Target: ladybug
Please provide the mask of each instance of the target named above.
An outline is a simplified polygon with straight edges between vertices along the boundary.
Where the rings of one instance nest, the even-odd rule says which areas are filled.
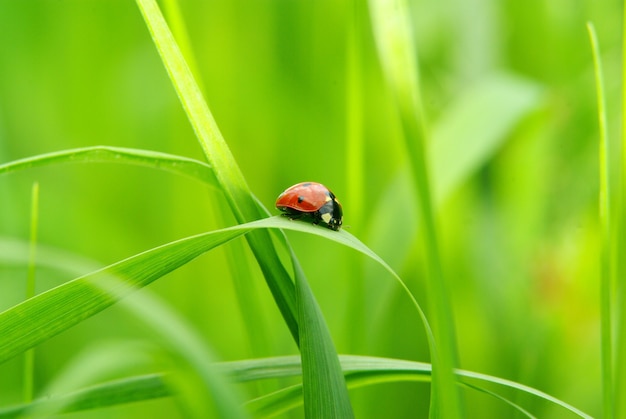
[[[314,224],[319,224],[320,222],[335,231],[339,230],[342,224],[342,206],[331,191],[322,184],[314,182],[303,182],[292,186],[279,195],[276,202],[276,207],[291,219],[299,219],[310,220]]]

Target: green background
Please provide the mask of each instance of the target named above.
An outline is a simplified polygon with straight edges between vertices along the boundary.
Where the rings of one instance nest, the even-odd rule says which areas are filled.
[[[412,3],[425,108],[433,147],[433,184],[443,184],[438,214],[444,268],[455,316],[460,367],[529,384],[598,417],[601,408],[599,301],[598,134],[592,59],[585,23],[592,20],[598,32],[605,71],[611,139],[617,138],[621,4],[617,1],[420,0]],[[344,205],[344,226],[392,265],[426,308],[419,234],[397,111],[382,77],[365,5],[355,17],[350,1],[180,1],[197,74],[213,113],[252,190],[268,209],[282,190],[299,181],[314,180],[329,186]],[[92,145],[109,145],[148,149],[204,159],[134,1],[0,0],[0,163],[47,152]],[[40,183],[39,242],[95,261],[102,266],[176,239],[233,224],[222,196],[198,182],[142,168],[94,164],[46,167],[0,177],[0,236],[29,239],[31,185]],[[406,297],[387,274],[351,250],[314,236],[288,233],[322,309],[339,352],[428,361],[428,349],[421,325]],[[211,344],[221,361],[298,353],[248,250],[235,249],[239,263],[250,263],[254,277],[234,278],[221,248],[213,251],[150,286]],[[41,390],[85,349],[112,341],[153,339],[140,324],[116,306],[36,347],[35,390]],[[351,391],[357,417],[427,417],[428,384],[395,383]],[[69,417],[121,417],[181,415],[171,398],[73,415]],[[26,267],[0,264],[0,312],[24,300]],[[22,358],[0,365],[0,405],[21,401]],[[465,403],[470,417],[506,417],[511,408],[481,394],[467,392]],[[245,326],[233,283],[237,280],[256,290],[261,310],[255,324]],[[561,417],[562,411],[511,392],[510,397],[542,417]],[[43,268],[37,270],[38,292],[72,279]],[[355,68],[348,65],[350,30],[357,34],[358,55]],[[268,347],[251,345],[251,329],[259,329]],[[357,79],[357,97],[350,96],[349,80]],[[467,163],[465,158],[478,148],[478,157]],[[250,385],[243,390],[254,396],[258,389]],[[346,141],[355,134],[358,145]]]

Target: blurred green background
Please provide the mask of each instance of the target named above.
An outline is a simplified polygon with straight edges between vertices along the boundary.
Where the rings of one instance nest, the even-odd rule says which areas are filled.
[[[525,1],[499,0],[412,1],[425,108],[433,139],[448,138],[432,165],[450,171],[463,166],[464,151],[487,136],[492,143],[443,193],[438,216],[445,269],[454,310],[461,368],[510,379],[538,388],[598,417],[601,408],[599,314],[598,137],[593,69],[585,22],[594,21],[600,41],[608,94],[610,133],[615,141],[618,121],[621,4],[616,0]],[[378,64],[365,4],[359,2],[264,0],[179,1],[207,101],[252,190],[271,211],[277,194],[294,183],[310,179],[328,185],[344,204],[344,226],[390,263],[426,307],[416,221],[398,118]],[[47,152],[92,145],[108,145],[149,149],[204,159],[134,1],[126,0],[0,0],[0,163]],[[232,224],[221,196],[197,182],[142,168],[90,164],[40,168],[0,178],[0,236],[28,239],[31,184],[41,183],[39,241],[106,265],[175,239]],[[339,352],[427,360],[428,351],[419,319],[390,277],[350,250],[316,237],[290,232],[290,238],[322,308]],[[230,270],[222,249],[215,250],[150,286],[208,341],[222,360],[298,353],[250,254],[238,254],[252,265],[255,277],[239,279],[256,289],[263,310],[256,325],[270,344],[265,349],[250,344],[250,332],[241,317]],[[143,328],[115,306],[36,348],[35,388],[40,390],[87,347],[119,339],[153,339]],[[427,417],[428,385],[401,382],[351,391],[357,417]],[[171,398],[72,415],[78,417],[169,417],[179,414]],[[24,299],[26,268],[0,264],[0,311]],[[0,405],[20,402],[22,358],[0,365]],[[471,417],[507,417],[511,408],[482,394],[467,392],[466,405]],[[551,406],[510,394],[513,399],[541,417],[563,417]],[[38,292],[72,279],[44,268],[38,269]],[[350,100],[349,80],[356,79],[357,100]],[[348,54],[357,45],[356,66],[349,67]],[[349,44],[349,31],[356,31],[357,44]],[[359,146],[346,141],[353,134]],[[523,103],[510,111],[514,99]]]

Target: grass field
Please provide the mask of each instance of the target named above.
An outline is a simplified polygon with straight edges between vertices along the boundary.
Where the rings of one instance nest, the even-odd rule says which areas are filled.
[[[623,134],[624,130],[623,4],[615,0],[544,1],[452,0],[289,1],[109,0],[0,0],[0,418],[25,416],[82,418],[191,417],[383,418],[626,417],[626,283]],[[302,181],[318,181],[331,188],[344,207],[343,229],[339,232],[278,216],[273,202],[285,188]]]

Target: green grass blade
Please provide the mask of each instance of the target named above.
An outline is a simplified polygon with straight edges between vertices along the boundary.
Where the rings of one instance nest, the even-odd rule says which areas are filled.
[[[448,298],[439,247],[428,166],[426,122],[422,105],[410,8],[408,2],[401,0],[371,0],[371,16],[381,64],[397,105],[402,127],[414,185],[419,211],[427,265],[426,283],[431,313],[430,318],[437,346],[431,343],[431,356],[435,371],[431,394],[431,417],[463,417],[460,395],[454,383],[453,368],[457,361],[456,339],[454,329],[452,309]]]
[[[405,360],[349,355],[340,355],[342,370],[353,387],[387,382],[412,381],[429,381],[432,370],[431,364]],[[96,405],[107,405],[115,400],[106,396],[109,392],[122,402],[146,400],[172,395],[162,374],[136,376],[100,384],[75,392],[81,396],[74,399],[72,406],[87,408]],[[225,362],[218,364],[220,370],[237,381],[243,382],[299,376],[302,371],[300,358],[296,356],[266,358]],[[465,370],[454,370],[459,383],[479,391],[485,392],[517,408],[515,404],[496,393],[485,388],[485,384],[495,385],[529,395],[555,405],[581,418],[592,417],[565,402],[536,389],[508,380]],[[301,404],[302,388],[299,384],[251,401],[248,406],[257,408],[256,412],[267,415],[280,413]],[[21,405],[0,410],[0,418],[15,417],[16,412],[22,412],[25,406]],[[144,393],[144,397],[134,397],[135,390],[140,394]]]
[[[35,287],[36,280],[35,276],[37,240],[39,219],[39,185],[36,181],[33,185],[31,195],[31,209],[30,232],[30,242],[28,271],[26,291],[26,299],[33,297],[36,291],[36,285]]]
[[[151,0],[136,0],[167,71],[206,157],[213,168],[217,180],[237,221],[241,223],[252,221],[262,217],[258,210],[258,205],[247,185],[242,173],[222,136],[216,123],[188,66],[155,1]],[[278,258],[269,235],[264,232],[256,232],[246,237],[265,277],[267,283],[296,343],[298,343],[298,327],[296,319],[295,290],[291,278]]]
[[[55,378],[42,393],[47,396],[28,407],[28,414],[35,417],[57,413],[141,400],[127,382],[121,382],[122,390],[107,384],[93,388],[86,387],[93,383],[142,365],[159,367],[175,365],[175,369],[169,373],[159,389],[152,385],[147,388],[140,382],[139,393],[147,399],[169,395],[174,395],[187,402],[182,404],[188,417],[210,417],[215,410],[223,418],[243,418],[249,416],[242,408],[242,399],[237,391],[224,376],[224,372],[216,368],[215,357],[200,337],[173,311],[148,292],[144,291],[123,299],[120,303],[121,307],[140,320],[160,338],[159,345],[145,344],[141,342],[101,344],[78,357]],[[117,298],[118,278],[109,277],[97,285],[103,292]],[[77,388],[84,388],[80,391],[72,391]],[[210,399],[215,403],[207,403]]]
[[[152,151],[106,146],[96,146],[76,149],[72,149],[39,155],[6,163],[0,165],[0,175],[13,173],[23,170],[50,165],[73,163],[105,163],[128,164],[162,170],[199,180],[214,188],[219,189],[219,185],[210,166],[203,162],[185,157]],[[262,266],[273,265],[264,270],[282,272],[283,276],[287,274],[281,266],[269,256],[264,259],[270,261]],[[290,284],[286,284],[281,292],[287,295],[293,293],[293,289],[288,288]],[[265,246],[258,246],[262,249],[259,253],[270,253],[270,249]],[[281,284],[286,283],[282,280]]]
[[[105,274],[128,278],[129,286],[141,287],[215,246],[246,232],[253,228],[273,228],[288,229],[318,235],[351,248],[368,256],[388,270],[409,296],[425,327],[429,340],[433,337],[423,312],[400,277],[381,259],[354,236],[344,230],[337,232],[304,223],[291,221],[283,217],[273,217],[267,219],[185,239],[146,252],[94,273],[65,284],[0,314],[0,333],[8,338],[5,342],[0,342],[0,362],[14,354],[44,340],[107,307],[115,302],[93,289],[92,284]],[[311,365],[311,386],[317,386],[311,394],[311,400],[318,401],[317,397],[340,398],[334,406],[344,412],[349,411],[348,395],[340,391],[343,378],[337,379],[337,364],[333,360],[334,347],[326,326],[307,285],[300,283],[299,293],[303,314],[308,325],[305,331],[307,337],[302,347],[304,362]],[[20,316],[30,316],[34,320],[27,325],[28,329],[19,328]],[[74,300],[71,311],[58,307],[56,301]],[[54,312],[51,317],[38,316],[38,312]],[[35,332],[39,337],[34,340],[27,338]],[[66,260],[54,255],[54,260]],[[298,281],[305,281],[299,274]],[[301,270],[296,266],[296,273]],[[313,402],[311,409],[315,409]]]
[[[78,391],[56,396],[57,402],[63,406],[62,412],[66,413],[112,406],[126,403],[144,401],[171,396],[172,392],[163,374],[149,374],[116,380],[88,387]],[[28,411],[45,404],[48,400],[37,400],[32,403],[0,409],[0,418],[7,419],[21,417]]]
[[[626,247],[626,25],[622,25],[622,64],[621,117],[621,153],[618,163],[619,182],[617,188],[619,195],[616,216],[613,222],[618,233],[616,248],[616,282],[615,286],[616,294],[616,305],[615,310],[617,314],[615,332],[615,371],[614,382],[615,417],[626,417],[626,398],[622,396],[626,393],[626,274],[626,259],[623,252]],[[626,2],[622,2],[622,19],[626,19]]]
[[[36,181],[33,185],[31,195],[31,214],[28,270],[26,286],[26,294],[25,298],[28,299],[34,296],[36,291],[36,259],[37,241],[39,217],[39,185]],[[24,366],[23,402],[30,402],[33,398],[34,393],[35,349],[31,349],[25,353]]]
[[[302,366],[305,416],[309,418],[350,418],[354,417],[345,381],[339,360],[328,329],[323,319],[322,313],[316,301],[299,265],[294,264],[295,281],[297,304],[299,308],[298,317],[298,322],[300,326],[300,343]],[[295,256],[291,258],[295,260]]]
[[[162,3],[165,13],[165,15],[178,44],[185,57],[190,69],[195,76],[194,79],[197,84],[200,91],[204,90],[202,83],[202,79],[199,77],[200,73],[196,58],[192,51],[191,42],[185,21],[184,20],[182,11],[180,7],[179,0],[167,0]]]
[[[613,270],[612,249],[612,230],[610,213],[613,196],[609,182],[610,171],[608,149],[609,151],[609,141],[607,131],[607,122],[602,65],[597,37],[593,25],[589,22],[587,26],[592,49],[596,84],[599,131],[599,177],[600,181],[599,194],[599,215],[602,236],[600,292],[601,328],[601,352],[603,396],[603,416],[609,418],[613,417],[614,407],[613,358],[612,319],[612,303],[611,292],[613,280],[612,276]]]
[[[173,311],[146,290],[121,299],[120,303],[121,307],[143,322],[159,337],[161,342],[158,347],[149,347],[147,352],[145,345],[126,345],[121,349],[115,350],[116,345],[103,348],[99,347],[73,362],[73,367],[65,369],[43,393],[47,395],[60,394],[106,378],[114,371],[127,371],[129,367],[142,364],[142,359],[152,360],[166,357],[165,364],[176,366],[168,381],[173,394],[185,398],[188,402],[181,405],[194,413],[190,417],[207,417],[213,410],[217,410],[221,417],[247,417],[241,407],[243,398],[238,397],[239,392],[229,384],[215,368],[215,357],[200,337]],[[62,272],[80,270],[91,264],[81,258],[61,252],[53,253],[46,248],[41,254],[41,265],[51,267]],[[117,302],[120,297],[119,289],[128,289],[129,285],[119,285],[120,278],[114,276],[112,268],[109,275],[100,277],[98,281],[91,282],[94,286]],[[73,404],[71,397],[51,398],[32,413],[40,412],[47,415],[56,411],[66,411],[66,406]],[[104,405],[111,404],[101,395],[99,403]],[[205,402],[212,399],[215,409]],[[19,259],[14,256],[9,259],[16,263]],[[190,386],[189,382],[197,385]]]
[[[507,404],[517,411],[522,415],[528,418],[535,419],[537,417],[533,415],[528,411],[522,407],[520,405],[505,397],[504,397],[497,393],[486,389],[486,388],[475,385],[469,383],[463,382],[462,385],[466,387],[474,390],[488,395],[497,399],[502,402]]]
[[[93,273],[69,282],[31,299],[0,314],[0,335],[6,338],[0,344],[0,362],[66,329],[106,308],[136,288],[144,286],[212,248],[248,231],[253,228],[279,228],[307,232],[325,237],[350,247],[367,255],[377,261],[390,271],[407,291],[406,287],[394,271],[357,239],[345,231],[337,232],[305,223],[293,222],[283,217],[275,217],[177,241],[146,252]],[[323,416],[347,417],[351,411],[349,400],[341,372],[329,334],[320,311],[297,265],[295,265],[298,281],[298,291],[301,320],[306,322],[303,331],[305,339],[302,343],[302,360],[309,367],[305,378],[308,386],[312,386],[308,395],[310,401],[307,405],[310,417]],[[125,278],[125,283],[109,293],[98,291],[102,283],[111,277]],[[433,339],[422,311],[410,293],[409,294],[427,328],[428,336]],[[30,318],[29,324],[23,325],[22,318]],[[70,306],[63,303],[72,301]],[[330,412],[324,409],[335,409]]]
[[[42,293],[1,313],[0,314],[0,363],[36,345],[103,310],[111,305],[135,288],[142,287],[185,264],[205,252],[243,234],[245,230],[227,230],[214,233],[208,233],[180,240],[145,252]],[[117,298],[113,298],[100,290],[97,284],[109,276],[125,278],[124,286],[118,290]]]
[[[430,364],[412,361],[362,356],[340,355],[341,364],[350,388],[360,386],[387,382],[410,381],[429,381],[433,367]],[[277,357],[257,360],[248,360],[223,363],[224,367],[232,373],[237,380],[244,381],[299,375],[300,371],[299,359],[295,357]],[[515,390],[549,402],[582,418],[592,417],[576,408],[548,394],[522,384],[484,374],[463,370],[454,370],[459,383],[493,395],[518,409],[517,405],[497,394],[484,388],[483,384],[494,384],[501,387]],[[301,388],[295,386],[268,396],[267,400],[260,398],[251,403],[251,407],[257,407],[265,414],[273,413],[274,408],[282,410],[287,406],[291,407],[295,405],[295,398],[301,397]],[[520,408],[523,414],[524,409]]]
[[[0,363],[8,359],[87,318],[115,303],[115,300],[105,295],[93,286],[104,278],[112,276],[127,279],[125,288],[119,290],[120,297],[135,288],[144,286],[188,262],[205,252],[253,229],[266,228],[285,229],[313,234],[329,239],[362,253],[376,261],[393,275],[405,290],[406,286],[388,265],[354,236],[344,230],[338,232],[306,223],[290,221],[284,217],[277,216],[270,218],[186,238],[152,249],[61,285],[0,313]],[[432,338],[428,324],[422,311],[409,293],[426,326],[427,334]],[[7,254],[11,261],[17,259],[18,255]],[[30,319],[27,325],[21,321],[25,318]],[[63,305],[69,301],[73,302],[70,306]]]
[[[204,162],[184,157],[163,153],[145,150],[103,146],[94,146],[44,154],[10,162],[0,165],[0,174],[10,174],[22,170],[49,165],[57,165],[71,163],[103,163],[126,164],[166,171],[178,175],[194,179],[205,183],[209,186],[218,189],[219,187],[210,166]],[[265,349],[268,345],[264,340],[257,328],[249,327],[252,346],[259,350],[252,354],[256,356],[269,355]],[[242,313],[247,319],[253,318],[257,302],[248,293],[239,293],[240,297]],[[243,271],[234,275],[235,278],[248,277]],[[242,270],[242,263],[233,263],[234,269]],[[233,242],[233,246],[244,246],[237,242]],[[246,286],[244,290],[250,290],[251,286]],[[231,252],[227,252],[230,258]],[[248,320],[247,325],[252,323]],[[237,286],[238,291],[241,286]]]
[[[72,163],[120,163],[155,168],[200,180],[213,187],[219,187],[210,166],[204,162],[184,157],[153,151],[117,147],[101,146],[93,146],[84,148],[72,149],[44,154],[0,164],[0,175],[7,174],[31,168],[52,165]]]
[[[213,172],[208,164],[192,159],[158,152],[125,148],[102,146],[96,146],[44,154],[0,165],[0,174],[8,174],[35,167],[68,163],[103,163],[128,164],[162,170],[192,178],[205,183],[214,188],[219,188]],[[267,355],[267,344],[255,327],[249,327],[249,333],[253,347],[258,350],[252,355]],[[240,300],[243,315],[248,319],[247,324],[251,324],[250,319],[254,314],[257,302],[244,293]],[[234,278],[247,277],[242,273],[237,273]],[[241,269],[241,262],[232,265],[237,269]],[[243,246],[235,241],[234,246]],[[246,289],[251,289],[248,285]]]

